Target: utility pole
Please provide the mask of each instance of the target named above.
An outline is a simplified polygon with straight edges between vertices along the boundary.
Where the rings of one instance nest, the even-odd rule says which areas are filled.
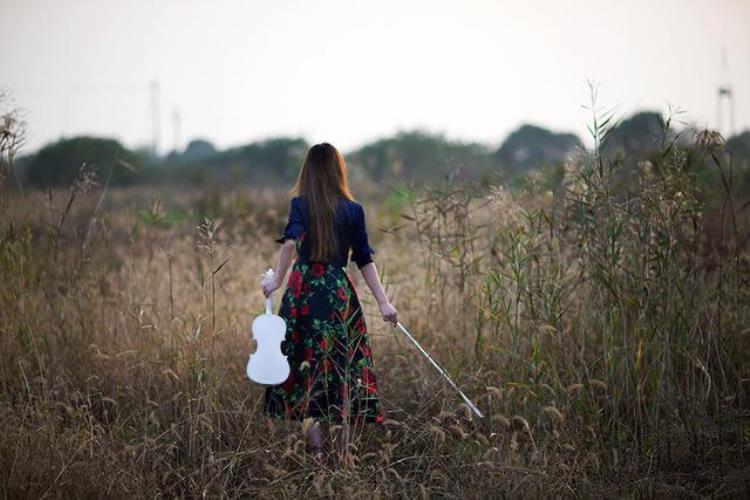
[[[152,154],[158,157],[160,144],[160,98],[159,94],[160,92],[158,80],[155,79],[151,81],[150,88],[151,105],[152,125]]]
[[[180,111],[179,107],[174,107],[172,113],[173,139],[174,142],[173,147],[174,151],[180,153],[182,146],[182,120]]]
[[[720,84],[717,90],[717,130],[726,137],[732,136],[736,133],[735,126],[735,106],[733,89],[729,83],[726,49],[722,47],[722,77],[723,83]],[[724,117],[725,107],[727,108],[729,119],[729,126],[728,130],[724,131]]]

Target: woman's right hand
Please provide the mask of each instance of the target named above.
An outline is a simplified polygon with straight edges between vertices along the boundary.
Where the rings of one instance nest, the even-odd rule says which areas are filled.
[[[388,301],[382,302],[384,303],[379,303],[379,308],[384,321],[392,323],[395,326],[397,322],[397,311],[393,305]]]
[[[261,284],[262,291],[265,297],[268,298],[270,294],[281,287],[281,283],[279,282],[278,277],[273,277],[275,278],[266,284]]]

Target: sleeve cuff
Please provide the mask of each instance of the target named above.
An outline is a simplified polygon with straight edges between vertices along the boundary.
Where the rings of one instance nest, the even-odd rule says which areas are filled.
[[[374,262],[373,259],[368,257],[368,258],[355,261],[356,265],[357,265],[358,269],[361,269],[368,264],[372,262]]]
[[[293,235],[295,234],[286,233],[280,237],[273,240],[276,242],[282,244],[287,240],[291,239],[294,240],[301,240],[304,238],[305,232],[300,232],[299,234]]]
[[[368,244],[368,250],[365,252],[361,252],[356,255],[352,255],[352,259],[360,269],[371,262],[373,262],[372,254],[376,251],[370,246]]]

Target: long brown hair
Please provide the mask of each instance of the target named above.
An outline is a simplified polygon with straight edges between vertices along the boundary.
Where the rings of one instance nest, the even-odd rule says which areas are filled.
[[[348,188],[346,163],[341,153],[332,145],[324,142],[311,147],[308,151],[296,183],[292,191],[293,195],[300,195],[307,199],[310,213],[310,244],[311,252],[310,261],[324,261],[334,256],[336,239],[334,229],[334,220],[337,201],[340,196],[351,201],[353,197]]]

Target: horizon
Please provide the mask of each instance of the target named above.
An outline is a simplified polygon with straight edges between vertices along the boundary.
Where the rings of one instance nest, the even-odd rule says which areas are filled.
[[[542,124],[534,123],[521,123],[515,129],[511,130],[498,141],[494,143],[468,139],[457,139],[438,131],[433,131],[417,128],[396,130],[389,135],[376,137],[347,150],[341,150],[342,154],[353,154],[362,148],[380,141],[394,138],[401,134],[411,134],[418,133],[443,140],[448,143],[473,144],[487,147],[490,152],[499,148],[507,140],[510,135],[526,126],[538,127],[557,135],[564,134],[572,134],[579,139],[584,146],[591,147],[593,143],[590,139],[590,135],[581,136],[569,130],[561,130],[549,129]],[[205,141],[215,147],[217,153],[249,145],[277,139],[299,139],[305,141],[311,146],[315,144],[306,137],[289,135],[275,135],[266,137],[260,137],[244,143],[232,144],[222,147],[201,136],[190,138],[183,146],[181,150],[160,151],[159,158],[165,158],[169,155],[175,153],[180,154],[185,152],[189,143],[196,141]],[[144,151],[149,152],[150,145],[130,145],[123,143],[116,137],[82,134],[78,135],[61,136],[31,151],[27,151],[20,156],[30,156],[36,154],[39,150],[58,142],[80,138],[107,139],[117,140],[125,148],[132,151]],[[660,111],[651,109],[643,109],[624,116],[617,117],[621,122],[641,113],[661,113]],[[679,131],[700,130],[692,124],[678,122],[678,127],[672,124],[672,128]],[[750,132],[750,127],[742,130],[737,130],[735,134],[724,137],[724,140]]]
[[[32,5],[12,0],[0,8],[10,14],[0,16],[0,55],[7,72],[0,85],[13,99],[7,106],[23,109],[28,127],[24,156],[60,138],[87,135],[114,138],[133,150],[151,146],[156,134],[161,156],[196,139],[207,139],[220,150],[277,137],[299,137],[311,143],[328,141],[346,153],[399,132],[421,131],[450,140],[496,146],[522,124],[538,125],[557,133],[573,133],[589,145],[586,126],[589,122],[587,79],[599,84],[599,105],[624,118],[642,110],[665,113],[669,105],[686,111],[677,118],[692,126],[717,128],[716,89],[729,83],[735,91],[736,134],[750,128],[750,98],[741,91],[750,88],[750,5],[737,0],[645,3],[622,6],[582,0],[556,6],[537,1],[521,6],[505,2],[472,1],[458,6],[422,2],[365,4],[336,1],[321,7],[302,3],[166,2],[36,2]],[[334,66],[322,68],[335,77],[331,83],[308,78],[319,64],[315,57],[330,56]],[[158,81],[159,126],[153,127],[151,82]],[[338,28],[322,34],[315,28],[323,18]],[[573,11],[575,19],[558,22]],[[725,122],[722,133],[732,135]],[[303,78],[305,87],[293,84]]]

